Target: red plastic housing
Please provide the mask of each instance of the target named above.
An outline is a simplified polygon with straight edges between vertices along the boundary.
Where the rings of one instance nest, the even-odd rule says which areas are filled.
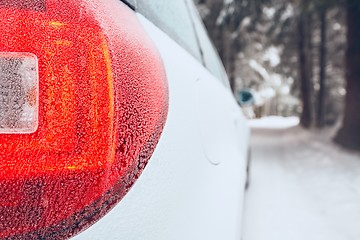
[[[142,28],[133,11],[120,1],[112,0],[62,0],[49,0],[41,7],[22,6],[20,2],[27,1],[0,1],[0,52],[23,52],[35,54],[39,62],[39,128],[34,134],[0,134],[0,238],[27,239],[61,239],[70,237],[96,221],[113,207],[126,194],[148,162],[158,141],[166,120],[168,104],[166,76],[161,59],[155,47]]]

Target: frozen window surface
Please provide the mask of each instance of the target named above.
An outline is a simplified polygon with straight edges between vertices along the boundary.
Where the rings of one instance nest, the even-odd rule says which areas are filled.
[[[191,19],[185,1],[181,0],[137,0],[137,4],[138,8],[137,11],[143,15],[166,33],[189,52],[197,59],[201,62],[201,56],[195,33]]]
[[[212,43],[210,39],[199,15],[193,4],[189,1],[189,5],[192,15],[195,27],[199,38],[200,46],[202,50],[204,61],[205,67],[216,77],[220,80],[227,86],[230,86],[224,68],[215,48]]]

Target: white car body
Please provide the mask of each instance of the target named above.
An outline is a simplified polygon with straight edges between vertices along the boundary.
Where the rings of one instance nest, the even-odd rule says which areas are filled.
[[[124,198],[106,215],[96,223],[73,238],[78,240],[83,239],[100,239],[197,240],[201,239],[212,240],[224,239],[229,240],[241,240],[242,214],[249,142],[249,131],[246,121],[229,88],[213,75],[197,60],[172,39],[141,14],[136,12],[138,19],[159,50],[165,67],[169,86],[169,112],[163,133],[153,155],[142,174]]]
[[[242,219],[244,194],[247,178],[250,132],[241,110],[233,97],[226,74],[220,60],[209,39],[192,0],[5,0],[0,2],[1,33],[0,40],[0,239],[59,240],[70,238],[92,240],[112,239],[119,240],[240,240],[242,235]]]

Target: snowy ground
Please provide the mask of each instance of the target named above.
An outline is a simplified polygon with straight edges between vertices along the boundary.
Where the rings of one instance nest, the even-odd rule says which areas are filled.
[[[360,154],[347,152],[334,145],[330,139],[334,131],[330,130],[315,132],[307,132],[296,126],[298,121],[295,117],[286,119],[273,117],[261,120],[253,120],[250,124],[253,130],[253,149],[252,154],[251,185],[247,194],[245,206],[244,240],[360,240]]]

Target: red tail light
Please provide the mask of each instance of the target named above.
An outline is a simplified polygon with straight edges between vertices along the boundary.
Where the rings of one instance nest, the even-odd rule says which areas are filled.
[[[160,58],[152,43],[146,36],[132,11],[119,1],[46,0],[46,6],[29,7],[20,4],[27,1],[9,1],[0,1],[0,52],[11,53],[29,53],[38,57],[38,127],[35,133],[15,134],[0,134],[0,238],[45,239],[56,239],[69,237],[95,221],[104,214],[123,197],[143,170],[155,147],[162,131],[167,116],[167,88],[164,69]]]

